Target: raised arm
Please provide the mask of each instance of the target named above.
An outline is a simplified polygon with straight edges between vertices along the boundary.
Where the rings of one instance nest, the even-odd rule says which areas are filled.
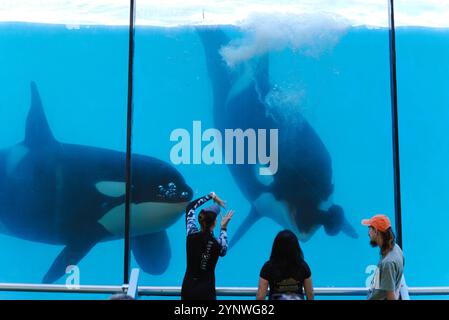
[[[186,208],[186,223],[187,235],[197,232],[198,232],[198,229],[196,225],[195,216],[195,210],[203,204],[213,198],[213,194],[211,193],[207,195],[199,198],[190,202]]]
[[[227,228],[228,224],[232,217],[235,211],[231,210],[222,218],[221,223],[221,229],[219,238],[217,239],[220,246],[220,256],[225,256],[227,251],[228,246],[227,235]]]

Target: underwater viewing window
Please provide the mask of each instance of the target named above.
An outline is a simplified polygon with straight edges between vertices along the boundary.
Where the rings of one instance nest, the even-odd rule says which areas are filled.
[[[5,0],[0,5],[0,244],[4,261],[0,268],[0,299],[67,299],[63,286],[73,289],[73,299],[85,299],[81,292],[98,293],[99,300],[110,294],[127,291],[132,269],[139,269],[137,294],[147,298],[178,297],[186,268],[186,206],[193,200],[215,191],[235,213],[228,229],[229,249],[216,266],[215,279],[220,297],[252,297],[262,267],[269,258],[276,233],[290,228],[298,238],[319,296],[335,299],[364,297],[379,258],[378,250],[370,247],[366,228],[360,220],[379,212],[389,215],[405,255],[405,276],[412,295],[448,294],[444,252],[449,251],[446,232],[449,171],[446,164],[449,153],[447,126],[449,107],[448,81],[449,65],[449,1],[395,0],[318,1],[314,0],[242,1],[71,0]]]
[[[449,155],[449,140],[447,132],[447,121],[449,114],[448,74],[449,70],[449,32],[447,21],[439,18],[449,16],[449,1],[434,3],[426,1],[400,2],[395,5],[396,20],[403,23],[396,30],[399,129],[400,141],[403,231],[404,250],[406,254],[406,268],[414,277],[407,282],[416,286],[437,286],[449,283],[449,275],[445,253],[449,248],[448,235],[446,229],[449,209],[445,200],[449,194],[447,159]],[[412,11],[413,18],[407,14]]]

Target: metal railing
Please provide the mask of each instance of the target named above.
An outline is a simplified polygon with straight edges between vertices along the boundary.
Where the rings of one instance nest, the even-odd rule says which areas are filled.
[[[347,287],[343,288],[329,287],[323,287],[321,288],[314,288],[315,295],[324,296],[364,296],[368,293],[366,288]],[[139,290],[139,295],[146,296],[180,296],[181,291],[181,287],[170,287],[144,286],[140,286],[138,292]],[[239,296],[256,297],[257,287],[217,287],[216,290],[217,296]],[[449,286],[448,291],[449,293]]]
[[[72,286],[49,284],[33,284],[11,283],[0,283],[0,291],[23,292],[45,292],[49,293],[53,292],[66,293],[89,293],[108,294],[127,293],[133,297],[142,296],[180,296],[181,291],[181,287],[175,286],[134,286],[130,280],[130,285],[88,285]],[[319,287],[313,289],[316,296],[366,296],[367,292],[367,288],[357,287]],[[240,296],[255,297],[257,289],[256,287],[216,287],[217,296]],[[424,295],[449,295],[449,287],[408,287],[409,294],[413,296]],[[132,287],[137,289],[134,295],[131,291]]]
[[[356,287],[319,287],[314,289],[314,294],[317,296],[366,296],[368,292],[368,288]],[[140,286],[138,290],[140,296],[180,296],[181,287],[167,287],[145,286]],[[257,287],[217,287],[216,292],[218,296],[241,296],[256,297]],[[408,287],[408,293],[413,296],[424,295],[449,295],[449,287]]]
[[[0,283],[0,291],[38,292],[81,293],[115,294],[124,293],[134,298],[138,298],[138,296],[181,296],[181,286],[138,286],[140,269],[134,267],[131,271],[129,284],[117,285],[67,285],[45,284],[7,283]],[[356,287],[319,287],[314,289],[315,296],[366,296],[368,292],[368,288]],[[402,288],[407,291],[405,293],[408,299],[408,295],[449,295],[449,287],[407,287],[404,276],[401,281]],[[240,297],[256,297],[257,287],[216,287],[217,296]]]
[[[66,285],[46,284],[13,283],[0,283],[0,291],[8,291],[31,292],[45,292],[49,293],[53,292],[66,293],[96,293],[110,294],[123,293],[128,291],[128,285],[83,285],[75,286],[77,285],[70,286]]]

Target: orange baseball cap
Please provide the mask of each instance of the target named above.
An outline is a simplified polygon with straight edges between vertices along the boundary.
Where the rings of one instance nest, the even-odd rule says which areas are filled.
[[[363,219],[362,221],[362,225],[369,226],[370,226],[382,232],[384,232],[390,228],[391,228],[391,223],[389,219],[386,215],[381,214],[377,214],[372,217],[373,218],[367,219]]]

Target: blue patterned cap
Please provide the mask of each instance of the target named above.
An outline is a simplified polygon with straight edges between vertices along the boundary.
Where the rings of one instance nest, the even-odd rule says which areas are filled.
[[[214,214],[216,217],[220,212],[220,206],[216,204],[214,204],[210,206],[203,209],[202,211],[205,211],[210,212]]]

